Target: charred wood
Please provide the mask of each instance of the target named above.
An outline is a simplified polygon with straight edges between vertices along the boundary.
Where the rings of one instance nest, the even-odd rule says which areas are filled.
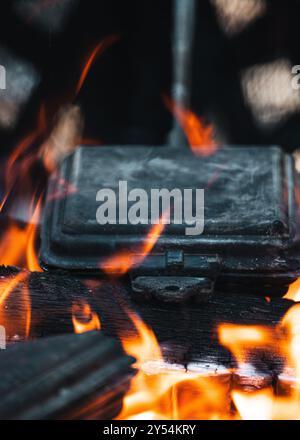
[[[31,325],[30,338],[34,339],[47,336],[73,332],[72,317],[72,304],[82,301],[87,301],[100,318],[102,330],[109,336],[123,339],[137,333],[130,317],[130,313],[138,314],[148,326],[152,328],[160,343],[167,361],[186,365],[192,362],[203,362],[232,367],[234,363],[231,353],[219,344],[217,331],[220,323],[228,323],[242,325],[261,325],[275,328],[285,314],[295,303],[281,298],[274,298],[268,301],[263,297],[229,294],[215,294],[204,304],[163,304],[157,301],[146,303],[133,302],[128,282],[124,281],[96,279],[81,279],[65,274],[45,272],[46,273],[28,273],[28,277],[15,285],[6,306],[6,314],[11,320],[23,306],[23,297],[20,293],[25,285],[29,286],[31,302]],[[280,356],[258,352],[253,364],[260,369],[274,372],[281,371],[282,363]],[[17,268],[3,267],[0,270],[0,288],[4,286],[20,272]],[[9,340],[23,340],[22,335],[18,338],[12,333],[7,335]]]

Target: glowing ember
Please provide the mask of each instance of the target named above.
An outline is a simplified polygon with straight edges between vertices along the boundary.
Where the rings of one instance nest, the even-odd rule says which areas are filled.
[[[168,97],[164,96],[164,100],[167,107],[172,113],[175,117],[182,128],[188,140],[190,146],[195,155],[208,156],[213,154],[218,150],[218,146],[213,137],[213,127],[210,125],[205,126],[199,117],[189,109],[185,109],[174,102]]]
[[[101,330],[101,325],[100,320],[97,314],[93,312],[89,304],[84,301],[73,304],[72,309],[72,321],[75,333],[79,334],[94,330]]]

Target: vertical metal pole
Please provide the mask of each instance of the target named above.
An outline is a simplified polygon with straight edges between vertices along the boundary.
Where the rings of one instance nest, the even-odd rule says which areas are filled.
[[[174,64],[173,77],[172,98],[179,106],[188,107],[190,105],[192,56],[195,24],[196,6],[196,0],[173,0],[174,6],[173,46],[173,66]],[[174,126],[170,134],[169,143],[173,146],[182,147],[186,142],[181,129],[175,120]]]

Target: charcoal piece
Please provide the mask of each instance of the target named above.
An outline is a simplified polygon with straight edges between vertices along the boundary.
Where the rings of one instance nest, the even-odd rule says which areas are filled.
[[[106,273],[109,268],[109,257],[121,250],[127,250],[138,257],[141,243],[151,226],[151,202],[143,211],[141,224],[123,224],[118,217],[119,181],[127,181],[128,192],[135,188],[145,189],[150,201],[150,192],[152,188],[178,189],[183,193],[185,188],[205,189],[204,232],[199,235],[187,236],[187,222],[174,223],[174,209],[171,205],[171,224],[166,225],[156,244],[148,256],[129,267],[130,278],[153,276],[162,278],[167,276],[205,278],[218,290],[274,296],[283,294],[290,283],[300,276],[299,249],[299,221],[296,210],[296,188],[294,160],[278,147],[244,147],[224,146],[211,156],[196,156],[188,149],[175,149],[171,147],[116,146],[112,147],[81,147],[63,163],[60,175],[77,192],[59,191],[59,182],[52,178],[48,191],[48,197],[42,229],[41,264],[48,269],[64,269],[81,273],[99,273],[99,267]],[[100,203],[96,201],[96,194],[104,187],[115,191],[117,202],[117,224],[98,224],[96,216]],[[207,290],[207,283],[202,283],[203,288]],[[203,293],[199,285],[199,297]],[[192,295],[180,295],[184,299]],[[131,205],[128,201],[128,211]]]
[[[122,403],[122,399],[129,387],[130,379],[133,375],[132,363],[134,359],[125,355],[119,344],[115,341],[104,336],[98,332],[90,332],[79,335],[64,335],[16,345],[0,353],[1,394],[0,411],[0,419],[27,420],[81,418],[111,419],[119,413]]]

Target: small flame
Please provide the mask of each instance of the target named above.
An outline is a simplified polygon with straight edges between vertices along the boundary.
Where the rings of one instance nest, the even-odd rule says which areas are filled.
[[[128,338],[123,338],[123,347],[126,352],[137,359],[137,363],[136,365],[140,367],[145,360],[162,360],[162,355],[161,350],[158,343],[155,335],[151,329],[136,315],[132,312],[127,311],[127,315],[128,314],[136,330],[137,334]]]
[[[88,303],[82,300],[81,302],[74,303],[72,307],[72,321],[75,333],[80,334],[91,331],[96,330],[101,330],[101,325],[100,320],[97,314],[93,311]]]
[[[243,326],[228,324],[221,324],[218,329],[220,343],[231,351],[238,362],[240,366],[246,363],[249,352],[252,348],[266,348],[270,342],[272,335],[272,330],[265,327],[255,326]]]
[[[112,257],[105,260],[101,267],[107,274],[123,275],[129,271],[133,266],[141,263],[147,256],[151,251],[155,245],[163,231],[165,226],[163,223],[163,217],[158,224],[152,226],[143,243],[135,252],[129,251],[124,251]]]
[[[28,340],[30,334],[31,326],[31,299],[29,289],[27,285],[26,287],[24,287],[23,295],[25,304],[26,312],[26,319],[25,332],[25,336]]]
[[[90,70],[93,64],[99,55],[101,54],[109,47],[119,40],[119,35],[110,35],[105,38],[99,43],[96,46],[92,51],[87,60],[82,70],[82,72],[76,88],[76,96],[80,92]]]
[[[167,107],[172,113],[175,117],[182,128],[188,140],[190,146],[194,154],[204,156],[209,156],[213,154],[218,150],[218,146],[213,137],[213,127],[210,125],[204,125],[200,118],[196,114],[190,110],[183,107],[173,101],[168,97],[164,95],[164,100]]]
[[[38,261],[36,249],[35,247],[37,230],[37,225],[41,217],[42,196],[40,196],[37,203],[32,216],[31,221],[28,225],[26,229],[27,242],[26,249],[26,256],[27,268],[31,271],[42,272]]]

